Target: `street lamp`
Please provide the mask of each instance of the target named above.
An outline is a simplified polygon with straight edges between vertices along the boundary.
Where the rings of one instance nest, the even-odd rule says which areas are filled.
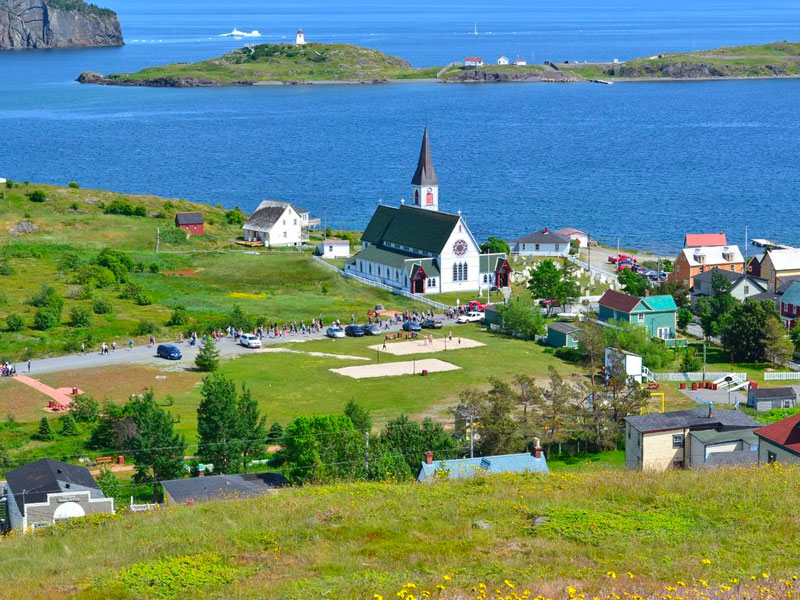
[[[733,377],[729,375],[724,379],[727,384],[728,398],[728,405],[732,404],[731,403],[731,382],[733,381]]]

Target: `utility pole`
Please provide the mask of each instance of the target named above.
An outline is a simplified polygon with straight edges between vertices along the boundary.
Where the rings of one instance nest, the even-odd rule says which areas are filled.
[[[369,470],[369,446],[370,434],[369,430],[365,430],[365,470],[368,474]]]
[[[704,341],[703,348],[703,381],[705,381],[706,377],[706,349],[707,345]]]
[[[470,458],[474,458],[474,411],[470,411]]]
[[[327,242],[327,224],[326,211],[326,207],[323,207],[323,242]]]

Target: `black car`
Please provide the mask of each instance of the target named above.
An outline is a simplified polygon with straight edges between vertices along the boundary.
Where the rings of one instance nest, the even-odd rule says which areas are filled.
[[[402,325],[402,330],[409,332],[417,332],[421,330],[420,325],[414,321],[410,320],[406,320]]]
[[[345,327],[345,335],[353,337],[361,337],[365,335],[365,333],[362,327],[358,325],[349,325]]]
[[[377,324],[371,323],[369,324],[361,325],[364,335],[371,336],[376,336],[381,334],[381,329]]]
[[[443,328],[443,322],[440,320],[427,318],[429,319],[422,320],[421,327],[425,329],[439,329]]]
[[[156,353],[158,357],[170,360],[179,360],[182,358],[182,354],[179,348],[171,344],[162,344],[157,347]]]

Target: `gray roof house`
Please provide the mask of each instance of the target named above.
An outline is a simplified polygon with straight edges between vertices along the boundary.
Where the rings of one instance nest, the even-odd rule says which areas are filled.
[[[448,460],[433,460],[433,452],[427,452],[417,478],[418,482],[432,483],[436,479],[437,473],[441,473],[441,478],[452,479],[463,479],[485,474],[510,473],[545,473],[549,472],[545,456],[541,448],[537,446],[533,451],[524,453]]]
[[[304,239],[303,230],[305,225],[303,215],[305,214],[307,223],[307,213],[302,213],[290,203],[266,200],[260,203],[256,210],[246,221],[242,228],[245,242],[256,242],[268,247],[296,246],[302,244]]]
[[[216,500],[239,499],[267,494],[279,488],[289,485],[288,480],[280,473],[267,472],[263,473],[204,476],[163,481],[164,500],[167,505],[179,505]]]
[[[707,442],[692,436],[695,432],[711,432],[718,433],[756,429],[760,424],[739,410],[696,409],[675,411],[625,417],[626,427],[626,468],[634,470],[652,470],[663,471],[675,468],[692,468],[692,458],[701,456],[704,463],[707,454],[693,448],[694,442],[705,446]],[[727,451],[733,451],[735,444],[730,444]],[[714,450],[721,452],[720,447]]]
[[[688,467],[695,469],[700,468],[713,469],[731,466],[748,466],[756,464],[758,460],[758,438],[752,428],[725,431],[707,430],[692,431],[689,435],[690,457]]]
[[[785,387],[771,388],[757,388],[748,390],[747,402],[747,406],[755,409],[759,411],[768,411],[773,409],[794,408],[798,405],[797,393],[794,387],[790,386]]]
[[[51,525],[60,520],[102,513],[114,513],[114,498],[106,498],[87,468],[56,460],[44,458],[10,471],[6,473],[6,494],[8,506],[8,522],[5,529],[19,529],[25,531]]]
[[[713,296],[712,278],[715,273],[724,276],[731,284],[731,295],[736,299],[741,302],[748,298],[761,294],[767,291],[767,281],[747,274],[738,273],[728,270],[724,270],[716,267],[708,271],[695,275],[693,279],[694,283],[691,296],[692,307],[695,306],[700,297]]]
[[[511,243],[511,253],[520,256],[551,256],[556,257],[568,255],[570,247],[570,237],[558,234],[546,228],[543,229],[523,236]]]

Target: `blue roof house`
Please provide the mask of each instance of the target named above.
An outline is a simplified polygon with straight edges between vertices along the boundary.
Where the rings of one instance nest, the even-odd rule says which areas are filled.
[[[505,473],[548,473],[549,471],[546,460],[541,448],[537,445],[532,452],[521,453],[449,460],[433,460],[433,453],[427,451],[416,481],[428,483],[435,481],[437,472],[442,473],[442,477],[448,479],[460,479],[469,478],[479,475]]]

